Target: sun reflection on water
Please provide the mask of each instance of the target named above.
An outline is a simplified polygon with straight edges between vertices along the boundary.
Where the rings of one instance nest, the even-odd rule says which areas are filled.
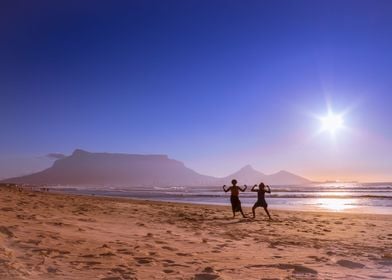
[[[342,211],[350,209],[355,208],[355,205],[353,205],[356,201],[356,199],[350,199],[330,198],[319,198],[321,199],[317,199],[316,203],[319,207],[330,210],[335,211]]]

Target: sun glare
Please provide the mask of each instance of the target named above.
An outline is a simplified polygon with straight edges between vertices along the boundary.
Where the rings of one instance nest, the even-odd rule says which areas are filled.
[[[332,198],[323,198],[317,200],[317,205],[318,203],[319,207],[333,211],[343,211],[349,209],[354,208],[354,207],[353,203],[356,201],[354,199],[350,199]]]
[[[341,115],[334,114],[332,113],[328,113],[328,115],[324,117],[321,118],[322,128],[323,131],[329,131],[329,132],[334,134],[337,130],[343,127],[343,119]]]

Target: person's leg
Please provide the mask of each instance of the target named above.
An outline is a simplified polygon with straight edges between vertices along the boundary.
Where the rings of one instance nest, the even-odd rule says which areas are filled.
[[[255,211],[257,207],[257,206],[255,203],[254,206],[252,208],[253,218],[255,218]]]
[[[233,215],[233,218],[235,218],[235,199],[232,195],[230,198]]]
[[[236,209],[242,214],[243,218],[246,218],[245,214],[243,212],[240,200],[238,198],[237,204],[237,208]]]
[[[267,208],[268,207],[264,207],[264,209],[268,216],[271,221],[272,219]]]
[[[246,218],[245,214],[243,212],[241,207],[240,209],[240,213],[242,214],[243,218]]]

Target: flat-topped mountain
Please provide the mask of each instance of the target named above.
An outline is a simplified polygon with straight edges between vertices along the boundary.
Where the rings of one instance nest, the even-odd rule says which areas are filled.
[[[7,179],[3,182],[42,185],[58,185],[81,186],[113,186],[121,187],[144,186],[202,186],[228,184],[234,178],[238,180],[240,184],[255,184],[263,181],[269,184],[303,184],[311,182],[299,176],[283,171],[270,175],[266,175],[254,169],[249,165],[241,169],[237,172],[227,177],[219,178],[200,174],[185,166],[182,162],[171,159],[165,155],[149,155],[127,154],[101,153],[93,153],[77,149],[71,155],[60,158],[49,168],[40,172],[25,176]]]
[[[147,185],[151,186],[184,185],[205,185],[216,179],[212,177],[202,175],[184,166],[184,164],[178,161],[170,159],[165,155],[145,155],[123,154],[101,153],[91,153],[79,149],[74,151],[72,155],[55,161],[52,167],[40,172],[29,175],[5,180],[8,182],[18,183],[54,185],[82,185],[86,186],[90,185],[99,186],[142,186]]]

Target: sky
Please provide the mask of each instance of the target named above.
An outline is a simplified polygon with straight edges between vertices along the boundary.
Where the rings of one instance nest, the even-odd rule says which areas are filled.
[[[8,0],[0,2],[0,178],[23,174],[44,168],[54,161],[45,155],[51,153],[71,154],[74,149],[79,148],[94,152],[114,152],[144,154],[166,154],[202,174],[225,176],[248,164],[265,173],[272,173],[284,169],[314,180],[392,181],[392,81],[391,76],[392,54],[392,2],[388,0],[272,1],[189,0],[151,1],[27,1]],[[342,115],[344,126],[333,133],[321,130],[321,119],[329,110]]]

